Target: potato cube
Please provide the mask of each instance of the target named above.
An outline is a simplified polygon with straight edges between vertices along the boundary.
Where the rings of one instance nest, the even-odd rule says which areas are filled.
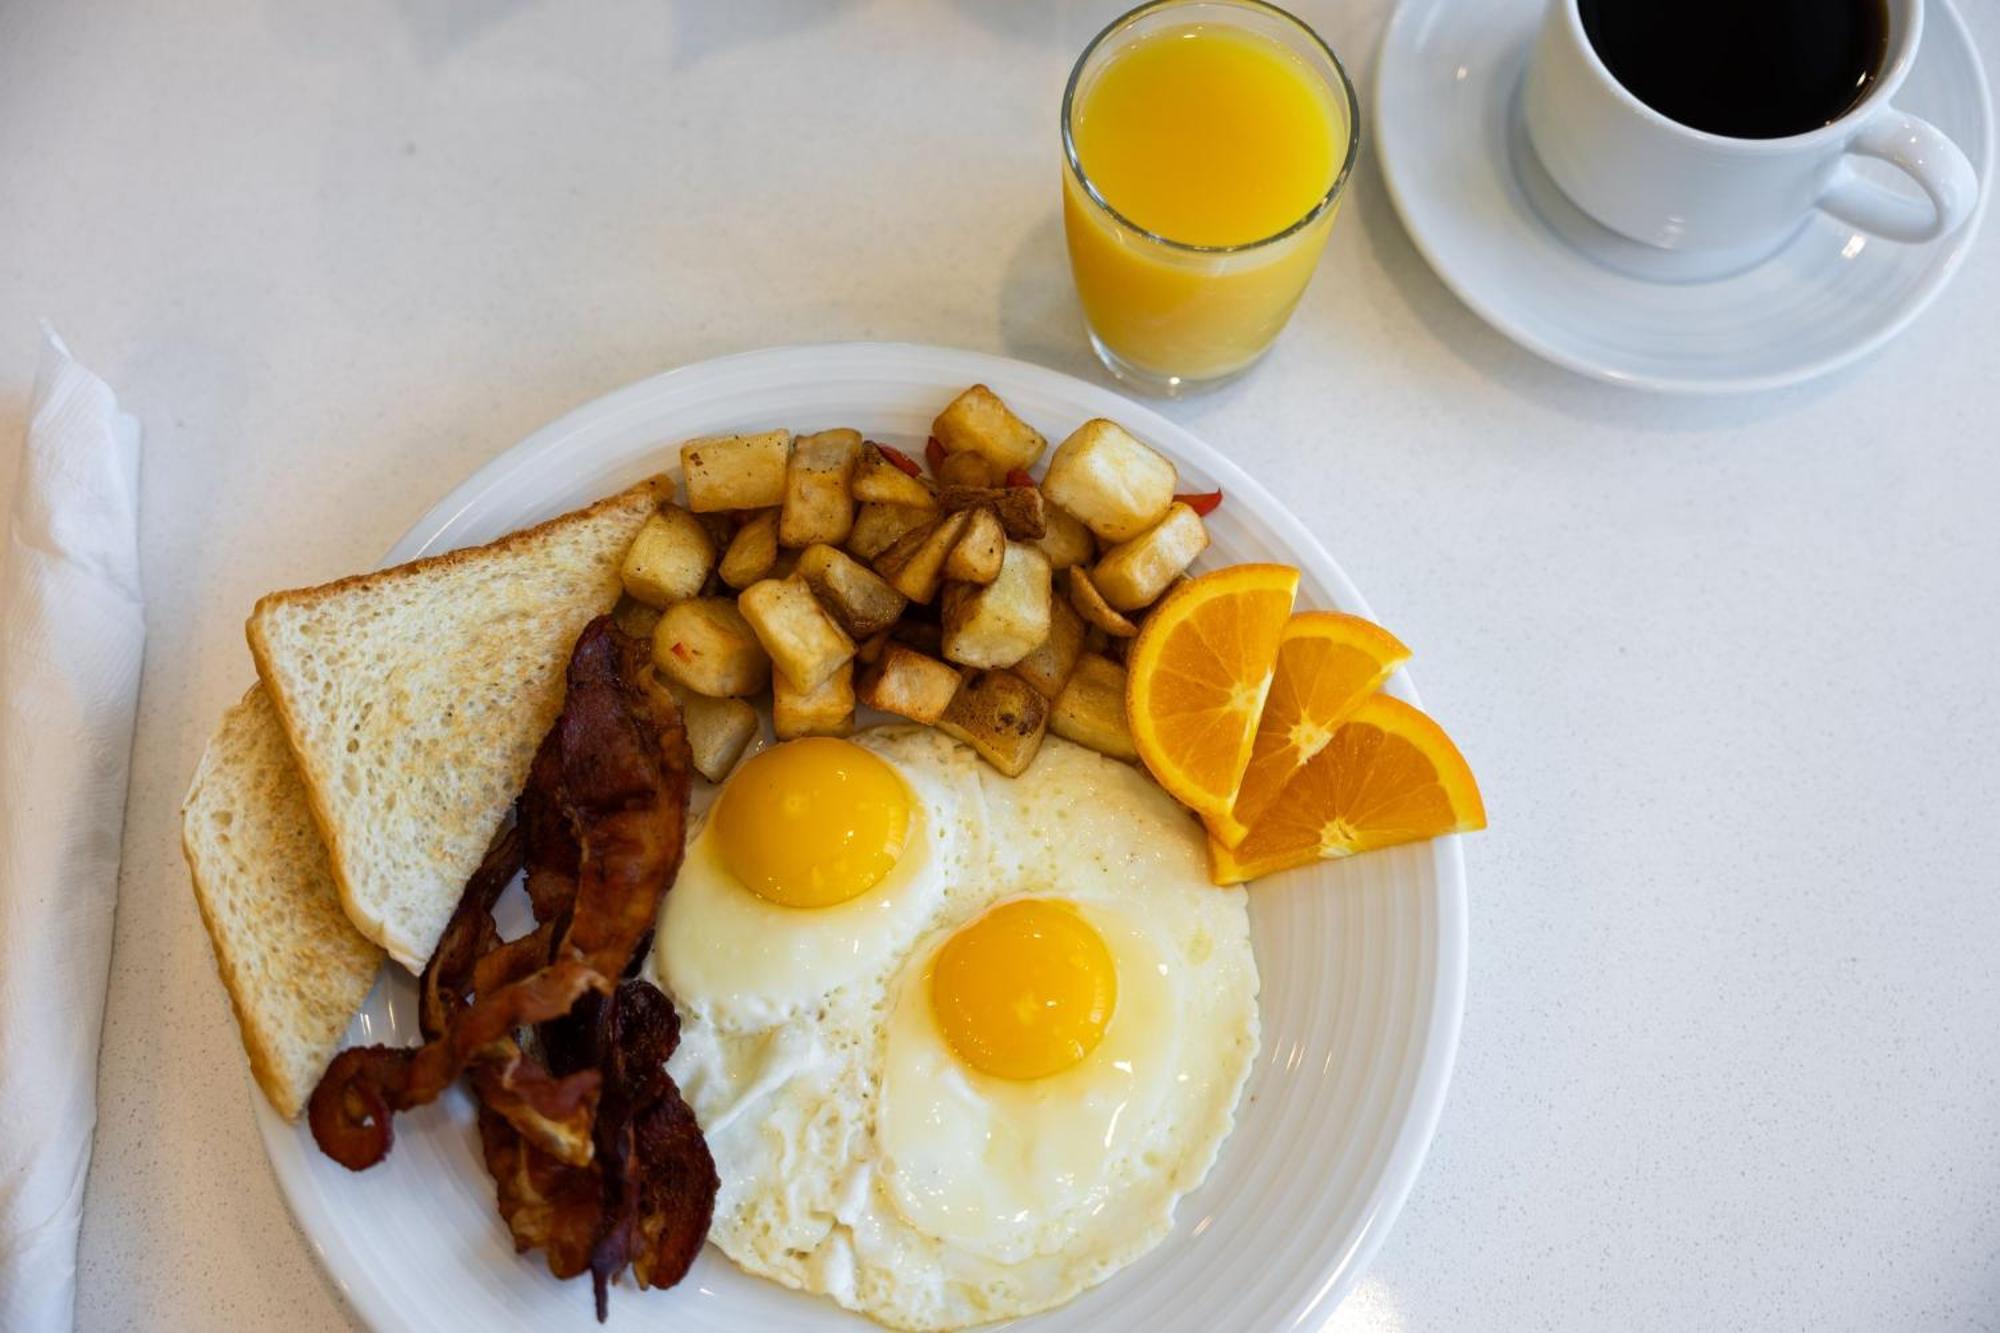
[[[801,578],[765,579],[742,591],[737,606],[778,670],[798,692],[813,692],[854,655],[854,643],[815,598],[809,586]]]
[[[650,639],[661,617],[661,610],[627,596],[621,596],[612,613],[615,623],[625,632],[635,637]]]
[[[723,555],[718,571],[723,582],[733,589],[740,590],[768,576],[777,558],[779,510],[767,509],[755,514],[737,529]]]
[[[837,548],[817,543],[800,552],[796,572],[850,637],[859,643],[894,624],[906,604],[904,596],[879,575]]]
[[[871,561],[895,544],[903,536],[913,529],[934,521],[936,517],[934,510],[889,503],[869,502],[860,506],[846,545],[847,550],[859,559]]]
[[[904,505],[927,509],[936,507],[935,497],[930,487],[921,477],[908,474],[889,460],[876,445],[870,444],[865,447],[851,484],[851,491],[856,501]]]
[[[943,565],[967,525],[967,515],[962,511],[939,517],[926,527],[913,529],[875,559],[874,567],[892,586],[912,602],[927,603],[935,596],[942,578]]]
[[[1091,627],[1109,636],[1114,641],[1128,639],[1138,634],[1137,625],[1107,603],[1094,584],[1089,571],[1082,565],[1075,565],[1068,570],[1068,590],[1070,603]]]
[[[1047,721],[1048,703],[1035,689],[1007,670],[975,670],[966,673],[952,701],[935,725],[943,732],[971,746],[982,758],[1007,776],[1017,777],[1027,768],[1041,745]]]
[[[1057,735],[1115,758],[1131,761],[1138,757],[1129,732],[1126,705],[1126,673],[1123,667],[1096,653],[1081,655],[1052,708],[1048,725]]]
[[[855,693],[851,661],[843,662],[814,689],[798,690],[782,671],[775,674],[772,683],[774,732],[780,741],[806,736],[848,736],[854,729]]]
[[[1120,611],[1132,611],[1151,604],[1174,581],[1208,545],[1209,539],[1201,517],[1185,503],[1174,503],[1163,521],[1150,530],[1109,550],[1093,569],[1089,579],[1108,605]]]
[[[965,529],[948,556],[943,572],[946,579],[978,584],[991,583],[999,574],[1007,542],[1006,533],[995,511],[990,506],[969,510]]]
[[[843,542],[848,538],[853,520],[852,478],[858,462],[862,441],[858,431],[839,429],[796,438],[787,472],[786,489],[779,526],[779,544],[796,549],[817,542]]]
[[[1158,523],[1172,504],[1178,477],[1172,462],[1109,420],[1095,419],[1078,428],[1055,452],[1041,487],[1049,501],[1067,510],[1106,541],[1123,542],[1139,535]]]
[[[698,694],[716,697],[738,697],[756,694],[768,684],[771,665],[768,655],[734,601],[724,598],[696,598],[677,603],[663,613],[654,634],[653,653],[657,669],[668,679]]]
[[[998,487],[975,487],[945,486],[939,492],[939,504],[947,513],[989,506],[997,513],[1009,539],[1034,542],[1046,534],[1045,503],[1041,492],[1033,486]]]
[[[857,644],[856,661],[865,666],[871,666],[877,662],[892,641],[893,627],[883,629]]]
[[[716,551],[699,519],[677,505],[665,505],[645,522],[630,545],[620,570],[624,591],[636,600],[661,608],[699,593],[715,563]]]
[[[781,430],[749,435],[712,437],[690,441],[681,447],[682,468],[691,510],[698,513],[732,509],[754,509],[781,505],[785,498],[787,465],[791,449],[791,433]]]
[[[1058,571],[1090,561],[1096,552],[1093,535],[1079,519],[1054,504],[1045,503],[1043,507],[1045,533],[1036,543],[1050,560],[1052,568]]]
[[[953,584],[945,601],[943,651],[947,660],[974,667],[1013,666],[1050,635],[1051,623],[1051,574],[1046,557],[1034,546],[1010,542],[1005,548],[1000,574],[988,586]]]
[[[758,714],[753,705],[741,698],[715,698],[689,693],[682,703],[681,714],[695,769],[711,782],[720,782],[729,774],[759,730]]]
[[[1013,414],[1003,401],[983,384],[975,384],[956,397],[934,421],[931,432],[949,452],[971,451],[982,454],[1002,471],[1030,466],[1047,447],[1044,437]]]
[[[945,454],[934,470],[936,482],[942,486],[992,487],[1000,480],[991,461],[982,454],[968,451]]]
[[[860,700],[870,707],[933,726],[949,706],[961,683],[958,669],[923,653],[890,641],[883,649],[879,659],[863,674],[858,689]]]
[[[1085,627],[1081,617],[1065,599],[1052,598],[1049,634],[1011,668],[1047,698],[1054,700],[1060,693],[1083,647]]]

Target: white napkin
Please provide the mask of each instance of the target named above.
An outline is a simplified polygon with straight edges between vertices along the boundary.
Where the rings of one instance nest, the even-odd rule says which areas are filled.
[[[73,1327],[78,1229],[95,1119],[96,1065],[110,953],[130,750],[145,635],[137,540],[139,428],[102,381],[71,359],[61,340],[49,329],[0,570],[0,1329],[36,1332]]]

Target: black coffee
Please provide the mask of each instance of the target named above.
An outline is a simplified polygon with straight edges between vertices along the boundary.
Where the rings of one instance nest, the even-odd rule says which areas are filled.
[[[1724,136],[1761,139],[1783,137],[1815,129],[1839,118],[1868,92],[1886,61],[1889,22],[1886,0],[1578,0],[1586,34],[1599,57],[1626,88],[1653,109],[1689,127]]]

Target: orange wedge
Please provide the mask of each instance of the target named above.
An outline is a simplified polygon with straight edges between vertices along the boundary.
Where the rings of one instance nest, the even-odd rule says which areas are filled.
[[[1370,695],[1336,726],[1331,739],[1285,786],[1236,849],[1210,839],[1211,876],[1217,884],[1234,884],[1307,863],[1485,826],[1485,811],[1473,774],[1445,732],[1421,711],[1390,696]]]
[[[1210,834],[1229,847],[1239,846],[1260,815],[1275,801],[1284,786],[1332,738],[1334,725],[1379,688],[1396,666],[1409,657],[1409,650],[1388,631],[1363,618],[1331,612],[1305,612],[1292,616],[1281,638],[1272,681],[1234,807],[1229,813],[1206,820]]]
[[[1181,584],[1151,611],[1127,656],[1127,714],[1134,747],[1157,781],[1182,804],[1205,816],[1224,816],[1233,806],[1271,680],[1274,663],[1299,580],[1297,569],[1275,564],[1243,564],[1217,570]]]

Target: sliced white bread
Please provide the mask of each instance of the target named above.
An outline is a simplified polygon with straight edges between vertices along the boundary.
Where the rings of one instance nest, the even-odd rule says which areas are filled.
[[[309,589],[268,595],[259,602],[246,629],[262,682],[277,708],[325,842],[343,905],[357,929],[411,971],[420,971],[525,779],[535,749],[561,707],[564,670],[574,641],[588,620],[613,608],[620,594],[620,564],[635,534],[672,490],[658,479],[492,543]]]
[[[276,713],[261,688],[255,687],[225,715],[203,756],[183,806],[183,848],[220,975],[229,995],[254,1076],[274,1109],[289,1119],[299,1115],[380,969],[384,951],[355,931],[341,904],[326,853]]]

